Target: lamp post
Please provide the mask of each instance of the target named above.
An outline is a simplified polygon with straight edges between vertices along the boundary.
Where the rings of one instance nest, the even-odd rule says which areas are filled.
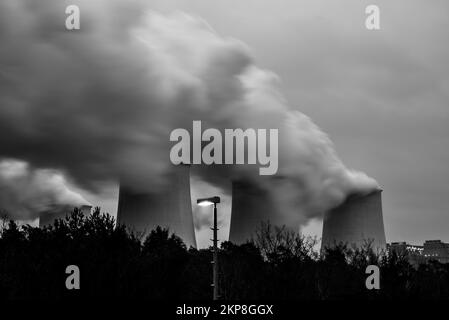
[[[213,204],[214,208],[213,212],[214,216],[213,228],[211,228],[213,231],[213,262],[212,260],[213,266],[213,284],[212,282],[213,290],[213,300],[218,300],[218,294],[219,290],[218,281],[218,249],[217,242],[218,244],[217,233],[218,230],[217,225],[217,204],[220,203],[220,197],[216,196],[214,197],[206,198],[202,198],[197,200],[197,204],[201,206],[208,206]]]

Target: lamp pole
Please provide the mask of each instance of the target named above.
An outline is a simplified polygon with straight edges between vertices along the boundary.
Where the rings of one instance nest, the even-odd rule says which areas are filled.
[[[218,300],[218,292],[219,287],[218,282],[218,249],[217,242],[218,244],[217,234],[218,230],[217,225],[217,205],[218,204],[214,203],[214,224],[212,229],[213,231],[213,284],[213,300]]]
[[[212,238],[213,246],[213,262],[212,260],[213,268],[213,284],[212,282],[213,290],[213,300],[218,300],[219,296],[218,272],[218,236],[217,215],[217,204],[220,203],[220,197],[216,196],[214,197],[197,199],[197,204],[201,206],[208,206],[213,204],[213,220],[214,218],[213,224],[213,228],[210,229],[213,231],[213,240]]]

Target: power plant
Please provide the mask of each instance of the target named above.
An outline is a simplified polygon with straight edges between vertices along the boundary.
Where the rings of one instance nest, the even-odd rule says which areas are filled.
[[[323,223],[323,229],[321,251],[329,247],[333,247],[340,244],[344,244],[350,246],[362,247],[365,243],[370,242],[374,252],[386,249],[386,242],[383,219],[381,196],[381,190],[377,190],[365,195],[352,194],[348,196],[342,204],[326,212]]]
[[[42,227],[53,224],[56,219],[63,219],[73,210],[74,206],[66,205],[63,206],[55,206],[54,208],[40,214],[39,221],[39,227],[43,228]],[[85,216],[90,214],[91,212],[92,206],[90,205],[83,205],[78,207]]]
[[[186,165],[177,165],[167,177],[168,184],[158,190],[136,191],[122,183],[120,187],[117,216],[117,223],[125,225],[131,230],[142,236],[146,235],[158,226],[166,228],[171,232],[181,237],[186,245],[196,247],[196,241],[191,202],[190,183],[190,167]],[[354,194],[349,195],[342,204],[326,212],[323,219],[322,249],[340,244],[351,246],[361,247],[370,241],[374,251],[386,249],[386,245],[381,198],[381,190],[376,190],[366,195]],[[253,181],[245,179],[232,181],[232,203],[229,241],[237,244],[241,244],[251,240],[264,222],[268,222],[273,226],[286,226],[292,230],[298,229],[280,212],[280,206],[270,192]],[[40,227],[52,224],[56,218],[64,218],[74,207],[60,206],[41,214],[39,222]],[[84,205],[79,208],[85,214],[90,214],[92,206]]]
[[[252,238],[257,230],[263,222],[268,222],[274,226],[289,225],[283,218],[274,200],[268,191],[250,181],[242,180],[232,182],[232,202],[231,219],[229,241],[238,244],[244,243]]]
[[[146,235],[152,230],[159,226],[167,228],[178,236],[182,238],[187,247],[192,246],[196,248],[196,242],[192,212],[190,188],[190,169],[188,165],[177,165],[168,177],[168,183],[163,190],[143,192],[136,192],[123,185],[120,186],[117,216],[117,223],[126,225],[130,230],[142,235]]]

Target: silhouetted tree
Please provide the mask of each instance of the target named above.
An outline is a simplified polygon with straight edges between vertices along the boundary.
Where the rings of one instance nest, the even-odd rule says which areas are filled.
[[[170,235],[169,230],[158,227],[154,230],[153,229],[143,243],[142,254],[144,265],[143,271],[144,277],[152,285],[145,288],[143,296],[162,299],[179,297],[181,284],[184,276],[184,272],[188,262],[188,254],[186,246],[180,238],[173,234]]]

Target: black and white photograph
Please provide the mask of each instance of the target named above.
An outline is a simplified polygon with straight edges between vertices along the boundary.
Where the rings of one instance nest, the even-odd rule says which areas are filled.
[[[377,306],[415,301],[449,300],[449,2],[442,0],[343,0],[0,0],[0,303],[29,301],[82,305],[96,301],[133,301],[157,308],[161,319],[288,319],[286,310],[311,304],[318,309],[354,301]]]

